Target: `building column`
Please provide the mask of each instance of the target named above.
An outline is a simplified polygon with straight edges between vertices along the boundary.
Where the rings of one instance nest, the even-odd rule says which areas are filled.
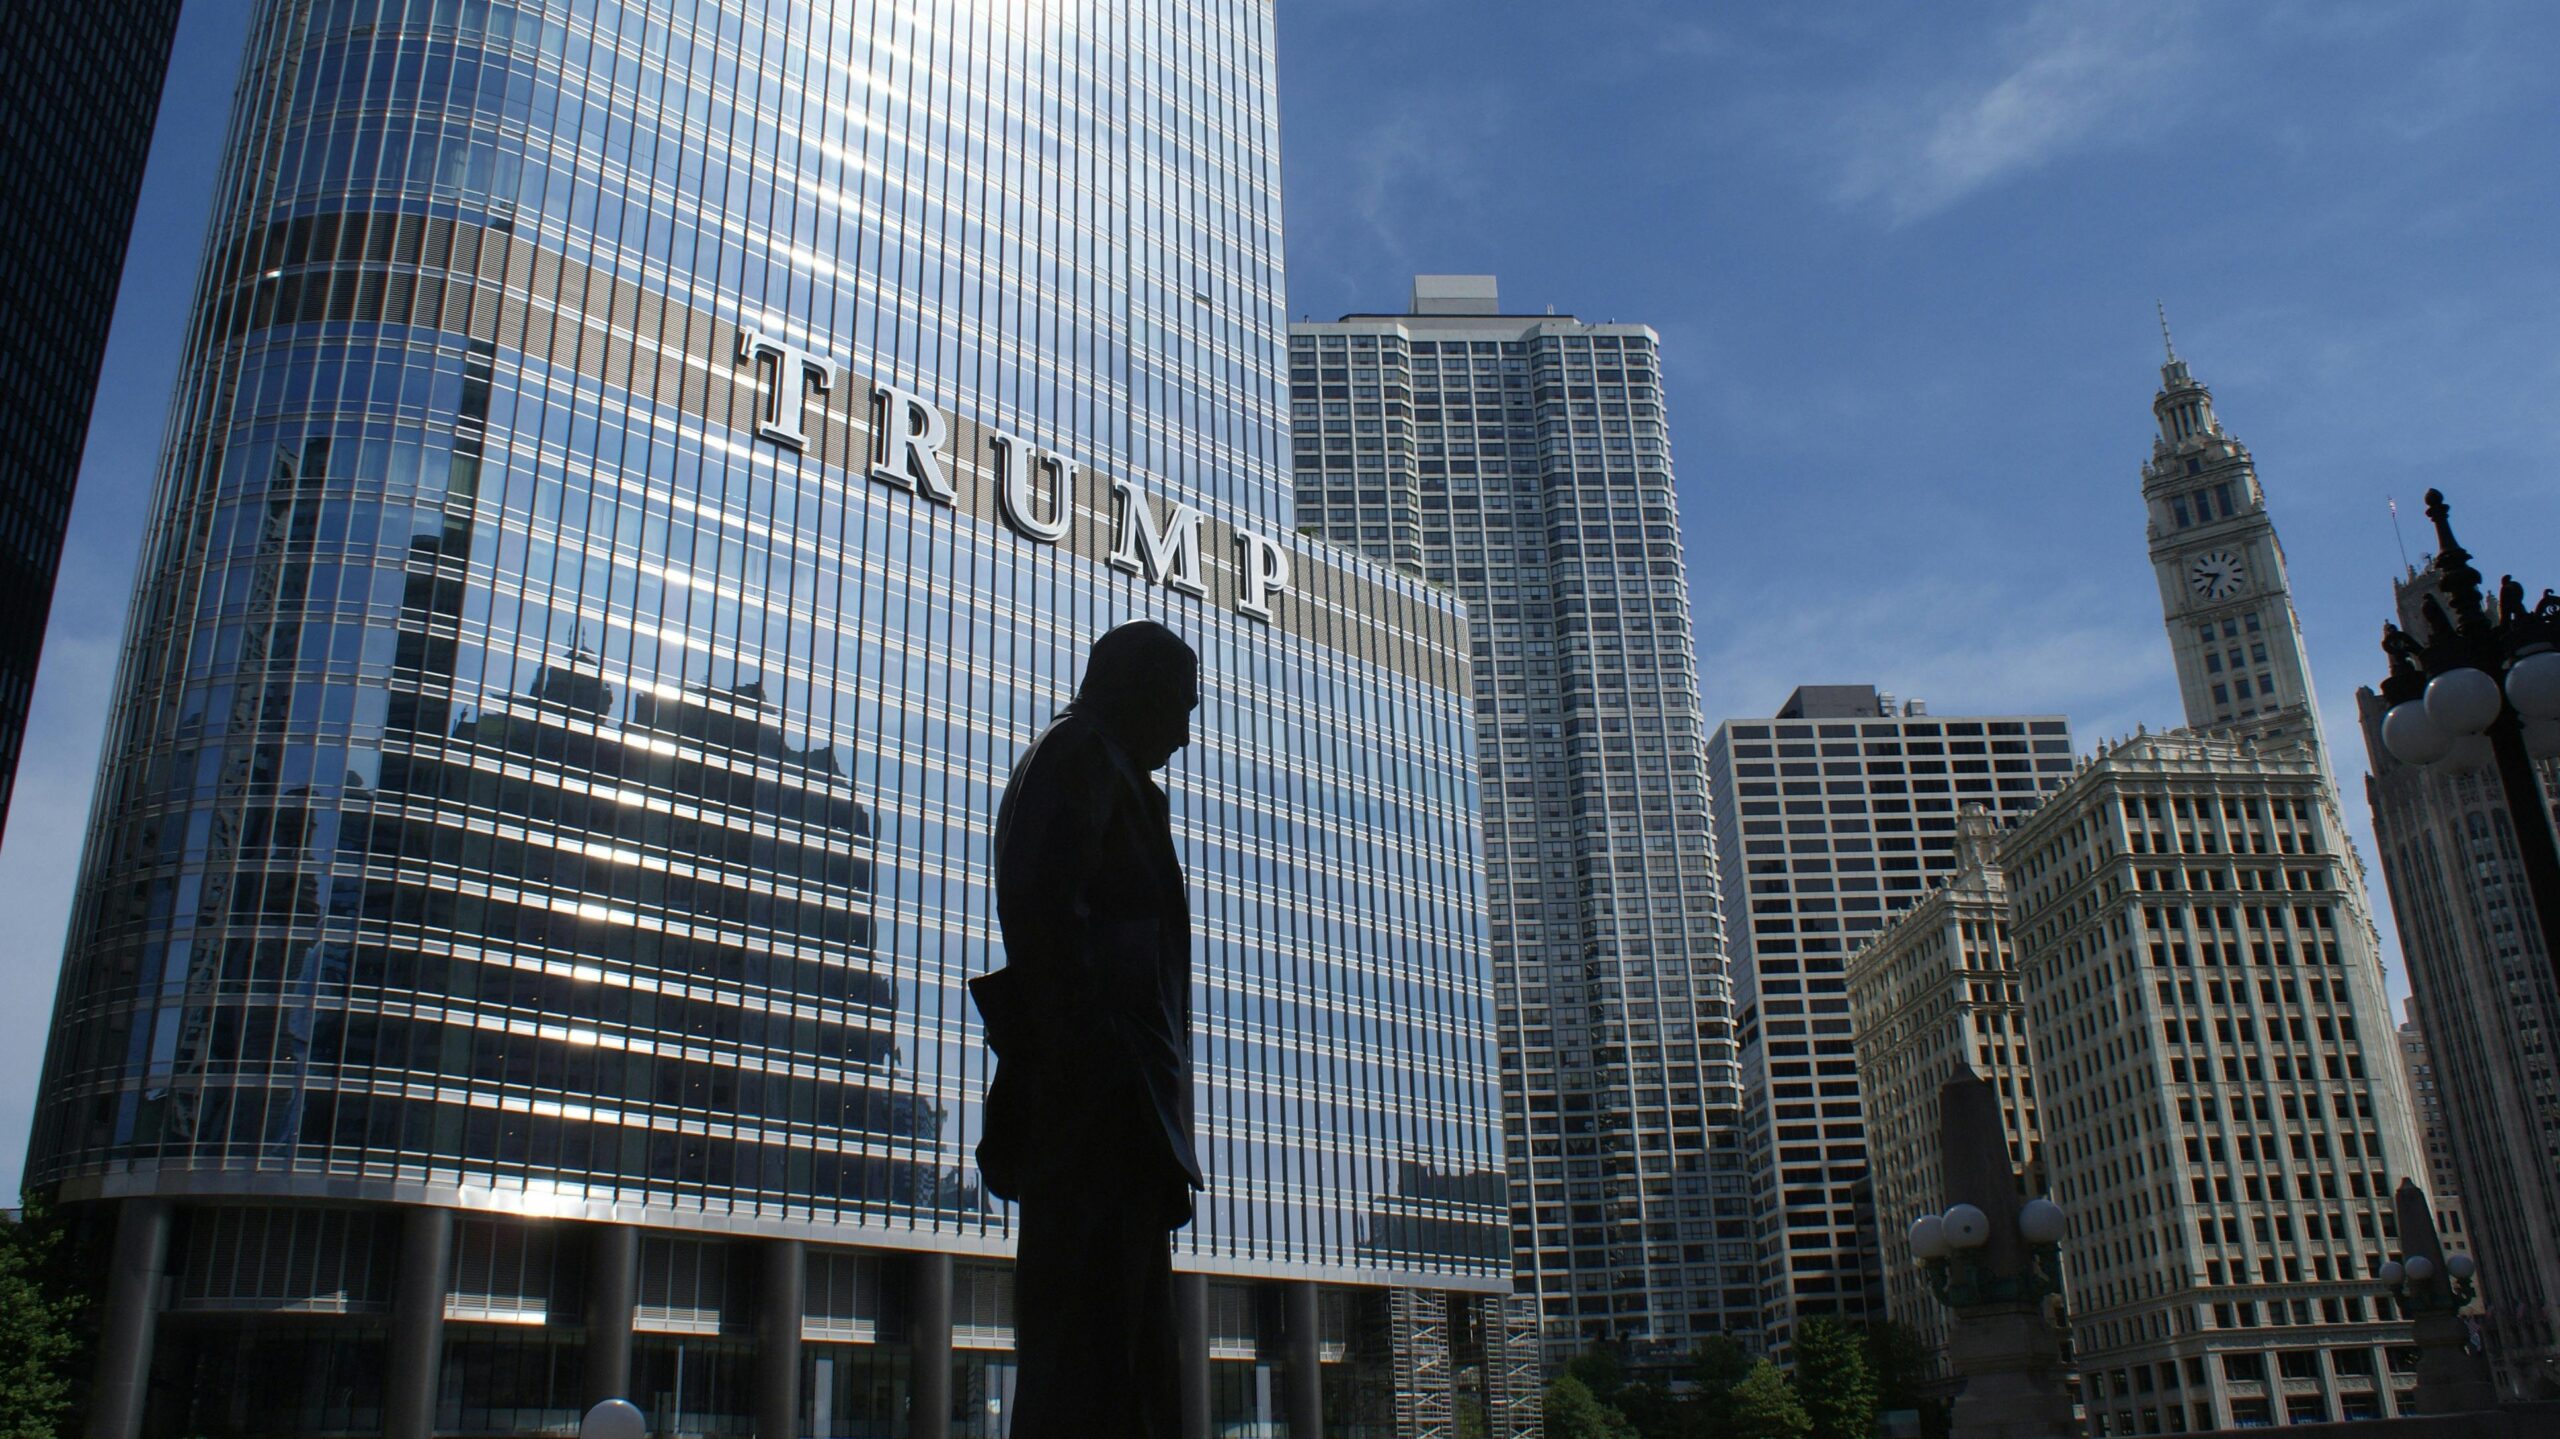
[[[166,1199],[138,1198],[121,1201],[116,1207],[114,1236],[100,1318],[99,1350],[90,1412],[85,1431],[89,1439],[133,1439],[140,1433],[148,1394],[150,1366],[170,1231],[171,1209]]]
[[[909,1343],[911,1360],[909,1433],[912,1439],[949,1439],[953,1398],[952,1371],[953,1362],[952,1325],[954,1265],[950,1254],[928,1252],[912,1256],[910,1280]]]
[[[1209,1309],[1206,1274],[1184,1272],[1175,1274],[1174,1280],[1181,1386],[1181,1430],[1183,1439],[1211,1439],[1211,1401],[1208,1323]]]
[[[444,1319],[451,1261],[454,1215],[441,1207],[417,1206],[406,1208],[401,1221],[400,1255],[395,1277],[383,1399],[384,1439],[432,1439],[441,1366]]]
[[[586,1339],[586,1391],[581,1409],[612,1398],[630,1399],[631,1354],[640,1231],[635,1225],[599,1224],[591,1227],[584,1308]]]
[[[803,1241],[775,1239],[760,1242],[761,1260],[757,1361],[756,1407],[758,1439],[801,1439],[800,1389],[806,1258]]]
[[[1284,1370],[1284,1412],[1291,1439],[1321,1439],[1323,1428],[1321,1366],[1320,1310],[1316,1281],[1288,1281],[1284,1286],[1284,1331],[1287,1348]]]

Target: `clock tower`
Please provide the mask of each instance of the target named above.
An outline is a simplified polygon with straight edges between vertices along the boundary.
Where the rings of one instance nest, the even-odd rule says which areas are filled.
[[[2190,728],[2224,731],[2268,745],[2308,743],[2326,758],[2307,657],[2290,591],[2283,550],[2270,520],[2249,451],[2221,427],[2209,392],[2170,347],[2153,407],[2159,429],[2152,457],[2142,470],[2152,556]]]

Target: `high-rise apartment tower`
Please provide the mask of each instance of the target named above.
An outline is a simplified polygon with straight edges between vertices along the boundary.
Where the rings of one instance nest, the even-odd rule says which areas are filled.
[[[1785,1355],[1798,1321],[1808,1315],[1862,1320],[1886,1310],[1869,1149],[1848,991],[1848,958],[1961,864],[1960,810],[1978,804],[1997,827],[2034,808],[2073,765],[2068,725],[2059,715],[1952,717],[1930,715],[1918,700],[1899,705],[1869,685],[1797,688],[1773,720],[1729,720],[1712,737],[1708,766],[1725,900],[1741,976],[1739,1031],[1763,1318],[1772,1348]]]
[[[254,13],[65,959],[29,1174],[116,1230],[92,1432],[565,1433],[598,1397],[635,1399],[660,1433],[994,1435],[1010,1394],[1009,1211],[982,1194],[971,1160],[988,1062],[963,982],[998,966],[987,835],[1009,765],[1068,696],[1093,636],[1136,615],[1169,621],[1203,658],[1195,741],[1165,775],[1193,904],[1200,1149],[1212,1181],[1178,1247],[1190,1431],[1446,1430],[1457,1336],[1479,1345],[1495,1432],[1534,1354],[1531,1328],[1450,1308],[1510,1293],[1465,617],[1424,580],[1292,534],[1271,7],[1263,0],[1112,0],[961,7],[795,0],[268,0]]]
[[[1694,644],[1662,396],[1658,337],[1646,326],[1502,313],[1492,276],[1422,276],[1408,312],[1294,326],[1289,358],[1299,524],[1465,600],[1471,638],[1515,1260],[1522,1292],[1537,1297],[1551,1359],[1604,1339],[1669,1358],[1708,1333],[1748,1335],[1756,1322],[1734,1118],[1738,1106],[1727,969],[1709,824]]]
[[[76,480],[179,10],[179,0],[0,0],[0,196],[0,361],[0,614],[8,618],[0,633],[0,828],[5,826]]]

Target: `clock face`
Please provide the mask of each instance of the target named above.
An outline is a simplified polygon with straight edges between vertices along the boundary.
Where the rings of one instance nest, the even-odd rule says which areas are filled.
[[[2247,579],[2244,563],[2238,554],[2229,550],[2217,550],[2195,557],[2189,563],[2188,580],[2192,589],[2204,599],[2218,601],[2236,596],[2246,589]]]

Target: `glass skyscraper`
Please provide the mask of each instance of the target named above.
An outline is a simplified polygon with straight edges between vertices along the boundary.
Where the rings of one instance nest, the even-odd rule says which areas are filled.
[[[1127,617],[1162,617],[1202,652],[1205,702],[1168,783],[1198,931],[1195,1024],[1209,1193],[1181,1238],[1190,1423],[1419,1434],[1448,1421],[1460,1347],[1504,1427],[1520,1338],[1483,1296],[1509,1289],[1465,615],[1424,581],[1292,533],[1270,6],[1261,0],[813,4],[792,0],[270,0],[255,16],[136,597],[46,1067],[29,1174],[115,1230],[96,1432],[553,1431],[606,1394],[638,1401],[660,1432],[931,1436],[1004,1432],[1009,1211],[980,1192],[971,1162],[987,1060],[962,983],[999,965],[985,840],[1012,759],[1067,696],[1092,636]]]
[[[1695,1340],[1716,1333],[1751,1340],[1758,1317],[1738,1127],[1738,1075],[1686,577],[1661,394],[1659,340],[1646,326],[1502,313],[1493,276],[1418,277],[1410,312],[1294,326],[1291,341],[1294,470],[1302,525],[1465,599],[1471,615],[1492,946],[1498,979],[1512,1236],[1519,1288],[1537,1304],[1550,1362],[1606,1341],[1641,1363],[1681,1364]]]
[[[0,635],[0,826],[6,822],[67,523],[179,10],[178,0],[0,0],[0,196],[0,346],[6,383],[0,386],[0,613],[10,621]]]

